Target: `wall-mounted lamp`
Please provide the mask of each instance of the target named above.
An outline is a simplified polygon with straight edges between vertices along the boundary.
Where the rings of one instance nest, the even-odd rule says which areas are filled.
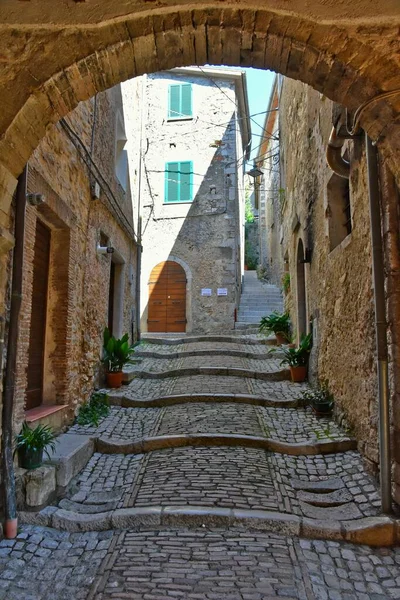
[[[26,193],[27,202],[32,206],[37,206],[42,204],[45,203],[46,198],[43,194],[39,193],[28,193],[27,195]]]
[[[256,164],[254,164],[251,170],[245,173],[251,177],[256,178],[263,175],[263,171],[262,171],[258,168]]]
[[[114,253],[115,249],[111,246],[102,246],[99,244],[98,244],[96,249],[98,254],[103,255],[110,254]]]

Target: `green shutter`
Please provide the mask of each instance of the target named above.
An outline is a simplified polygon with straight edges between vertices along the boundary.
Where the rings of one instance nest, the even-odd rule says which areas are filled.
[[[177,119],[192,116],[192,84],[170,84],[168,90],[168,119]]]
[[[181,111],[180,103],[181,89],[181,85],[169,85],[169,107],[168,118],[179,118]]]
[[[192,162],[180,162],[180,169],[181,173],[180,178],[180,201],[188,201],[192,200]]]
[[[192,161],[188,161],[186,162],[176,162],[166,163],[165,172],[165,203],[191,201],[193,198],[193,183],[192,179],[193,175]]]
[[[165,202],[175,202],[179,201],[179,163],[167,163],[165,171]]]
[[[192,84],[185,84],[181,86],[181,112],[182,116],[188,117],[192,116]]]

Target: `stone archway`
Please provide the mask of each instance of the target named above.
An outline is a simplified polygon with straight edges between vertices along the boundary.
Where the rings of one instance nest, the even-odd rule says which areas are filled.
[[[314,0],[305,9],[302,0],[292,0],[289,12],[283,0],[272,0],[267,11],[261,0],[250,8],[247,0],[242,0],[233,7],[225,2],[188,6],[183,2],[168,7],[150,6],[148,2],[137,2],[134,7],[125,2],[123,8],[115,1],[98,0],[87,4],[68,2],[59,7],[49,0],[21,4],[18,0],[11,0],[2,10],[3,23],[0,27],[0,51],[2,58],[0,81],[2,112],[0,118],[0,205],[3,215],[0,225],[5,224],[16,178],[45,133],[47,127],[75,108],[79,102],[136,75],[187,65],[220,64],[268,68],[309,84],[328,97],[348,107],[351,111],[382,92],[400,87],[396,54],[398,50],[398,11],[390,0],[381,2],[379,18],[372,0],[362,0],[349,8]],[[388,159],[393,171],[400,170],[396,158],[400,153],[400,133],[394,122],[400,110],[400,95],[372,103],[361,116],[360,123],[373,139],[378,140],[381,151]]]

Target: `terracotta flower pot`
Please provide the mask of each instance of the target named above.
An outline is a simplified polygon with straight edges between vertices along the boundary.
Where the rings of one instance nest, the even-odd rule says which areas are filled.
[[[287,344],[287,340],[286,336],[281,333],[275,333],[276,341],[277,341],[277,345],[280,345]]]
[[[304,382],[306,378],[307,374],[307,368],[306,366],[302,366],[292,367],[291,365],[290,370],[291,374],[292,382]]]
[[[122,386],[123,373],[124,372],[121,371],[117,372],[109,372],[106,374],[107,382],[107,386],[110,388],[118,388]]]

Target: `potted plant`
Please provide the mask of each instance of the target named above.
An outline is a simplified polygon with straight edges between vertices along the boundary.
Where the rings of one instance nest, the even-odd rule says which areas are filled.
[[[43,462],[43,452],[50,458],[50,451],[55,451],[56,441],[55,434],[49,426],[43,425],[39,425],[35,428],[30,428],[28,424],[23,422],[21,432],[15,437],[16,445],[16,451],[18,455],[20,467],[30,470],[35,469],[41,466]]]
[[[111,388],[118,388],[122,386],[123,370],[123,366],[131,362],[130,356],[134,351],[134,347],[129,345],[129,335],[125,334],[122,338],[118,339],[111,335],[108,327],[106,327],[103,336],[103,362],[106,368],[107,385]]]
[[[274,333],[277,341],[277,344],[280,345],[288,343],[291,339],[290,332],[290,315],[286,312],[282,314],[277,311],[273,311],[270,315],[263,317],[260,322],[259,329],[260,333]]]
[[[330,416],[332,413],[334,402],[333,396],[330,392],[326,384],[325,383],[314,389],[307,390],[302,393],[302,399],[305,404],[311,405],[312,409],[317,416]]]
[[[293,382],[301,382],[305,381],[307,374],[307,368],[310,351],[311,351],[312,337],[311,333],[306,336],[302,336],[300,344],[297,348],[290,348],[290,347],[283,349],[284,357],[280,364],[288,364],[291,372],[291,378]]]

